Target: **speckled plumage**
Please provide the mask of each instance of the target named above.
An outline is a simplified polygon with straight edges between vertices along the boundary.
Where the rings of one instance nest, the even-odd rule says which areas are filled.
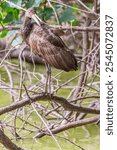
[[[24,39],[27,44],[32,49],[33,53],[34,53],[40,56],[44,59],[45,62],[58,69],[60,69],[66,71],[77,70],[77,63],[76,59],[72,53],[64,43],[61,38],[53,33],[46,24],[40,22],[40,26],[35,23],[31,23],[31,18],[30,18],[26,16],[24,23],[21,29],[21,33]]]

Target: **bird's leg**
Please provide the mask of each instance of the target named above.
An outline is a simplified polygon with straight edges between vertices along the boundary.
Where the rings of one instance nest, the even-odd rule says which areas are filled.
[[[46,80],[45,89],[45,93],[49,93],[47,92],[51,93],[51,68],[49,64],[45,63],[46,67]]]
[[[46,78],[45,89],[45,93],[48,93],[48,65],[45,61],[46,71]]]
[[[48,63],[48,91],[50,95],[51,93],[51,67]]]

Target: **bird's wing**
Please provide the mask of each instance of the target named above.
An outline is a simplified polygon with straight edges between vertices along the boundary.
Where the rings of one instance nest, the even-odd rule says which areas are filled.
[[[74,56],[71,52],[66,46],[60,37],[55,35],[47,30],[48,31],[41,29],[43,28],[33,28],[32,32],[30,34],[29,40],[29,44],[33,51],[35,53],[41,56],[46,62],[52,66],[53,66],[58,69],[61,69],[66,71],[75,70],[77,69],[77,64],[76,60]]]
[[[45,60],[46,62],[52,66],[53,66],[58,69],[61,69],[66,71],[75,70],[77,69],[77,64],[76,60],[74,56],[71,52],[67,50],[65,46],[58,43],[56,44],[47,40],[43,41],[44,40],[40,41],[39,41],[37,49],[39,49],[39,53],[41,53],[41,55]]]
[[[72,54],[66,51],[61,51],[60,49],[59,53],[48,55],[46,53],[45,57],[46,61],[51,65],[58,69],[61,69],[65,71],[76,70],[77,68],[77,64],[76,60],[73,55],[70,55]]]
[[[47,40],[52,44],[58,47],[61,47],[62,48],[67,46],[65,44],[60,37],[56,35],[51,32],[52,33],[47,36],[46,37]]]

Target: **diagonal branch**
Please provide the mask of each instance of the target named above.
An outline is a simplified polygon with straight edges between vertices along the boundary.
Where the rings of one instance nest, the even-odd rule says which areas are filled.
[[[96,115],[98,116],[88,118],[81,120],[71,122],[57,127],[56,128],[51,130],[52,133],[55,134],[56,134],[63,131],[68,130],[68,129],[77,127],[88,124],[93,123],[99,120],[99,115]],[[51,135],[47,132],[49,131],[46,131],[42,133],[38,133],[35,137],[36,138],[40,138],[46,135]]]
[[[24,106],[29,105],[34,102],[39,101],[53,101],[58,103],[63,106],[65,110],[73,111],[78,112],[88,113],[95,114],[99,114],[100,112],[100,110],[98,109],[91,108],[79,106],[74,105],[68,102],[65,98],[56,96],[52,96],[48,94],[41,93],[41,94],[33,96],[30,99],[29,97],[23,100],[19,101],[16,102],[8,106],[4,107],[0,109],[0,115],[4,114],[5,113],[9,112],[18,108],[20,108]]]
[[[8,149],[9,150],[25,150],[21,148],[14,144],[4,133],[0,128],[0,143],[4,145],[4,147]]]

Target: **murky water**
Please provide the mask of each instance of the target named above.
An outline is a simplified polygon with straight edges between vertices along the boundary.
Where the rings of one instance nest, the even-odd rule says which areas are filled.
[[[80,147],[85,148],[81,150],[99,150],[100,144],[100,138],[99,134],[100,130],[99,131],[99,126],[94,124],[90,124],[85,126],[79,127],[65,131],[59,134],[55,135],[55,137],[57,140],[62,150],[80,150],[82,149],[78,147]],[[60,150],[57,145],[53,138],[49,136],[45,136],[45,137],[38,139],[34,140],[30,139],[17,140],[18,141],[13,140],[13,142],[20,146],[20,147],[25,148],[28,150]],[[5,92],[0,89],[0,108],[9,104],[10,104],[9,95]],[[5,81],[5,83],[8,79],[7,75],[5,78],[5,74],[3,70],[3,72],[2,79],[3,77]],[[0,150],[5,150],[1,144],[0,145]],[[17,82],[17,77],[14,76],[14,82]],[[3,118],[3,114],[0,118],[1,121]],[[68,76],[67,77],[72,76],[74,72]],[[65,79],[64,76],[62,77],[63,79],[67,80],[65,76]],[[62,94],[67,94],[63,92]],[[26,139],[28,137],[27,135]],[[42,69],[43,71],[43,66]],[[65,140],[68,139],[70,140]],[[9,137],[9,134],[8,135]]]

